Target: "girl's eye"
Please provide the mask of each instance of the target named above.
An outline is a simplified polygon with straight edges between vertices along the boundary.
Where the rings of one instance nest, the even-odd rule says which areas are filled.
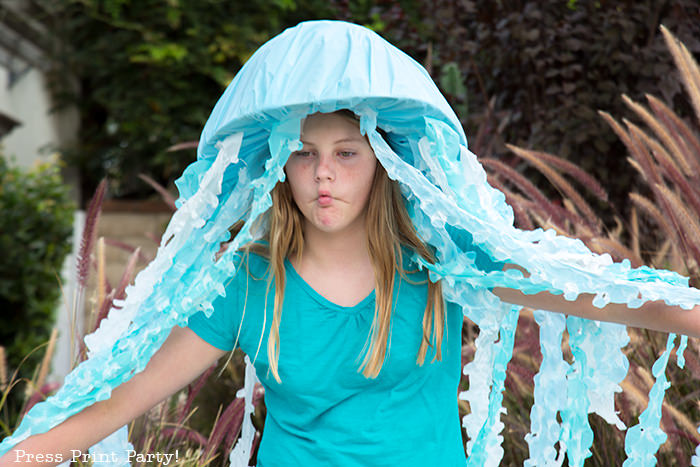
[[[340,151],[339,154],[344,158],[346,158],[351,157],[355,155],[355,152],[351,151]]]
[[[302,157],[307,157],[312,153],[309,151],[305,151],[301,150],[303,151],[296,151],[292,154],[295,156]]]

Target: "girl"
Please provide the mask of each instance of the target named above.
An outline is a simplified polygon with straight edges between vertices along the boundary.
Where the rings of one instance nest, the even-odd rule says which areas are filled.
[[[580,242],[541,231],[525,232],[514,229],[512,215],[501,194],[486,184],[484,172],[468,149],[460,123],[421,66],[368,30],[339,21],[304,22],[266,43],[244,66],[215,107],[204,129],[195,161],[178,182],[182,201],[163,238],[157,258],[138,277],[122,308],[114,311],[95,334],[86,338],[91,357],[71,374],[58,394],[29,412],[17,432],[0,446],[0,465],[58,463],[74,450],[90,447],[199,375],[226,352],[238,345],[250,356],[266,392],[267,420],[257,459],[260,466],[465,465],[456,396],[461,362],[461,325],[465,314],[481,327],[477,353],[468,370],[471,413],[464,422],[471,439],[468,450],[475,465],[496,465],[500,458],[499,397],[520,306],[700,337],[700,294],[674,273],[613,263],[608,256],[593,255]],[[584,337],[597,345],[586,347],[595,384],[613,378],[595,365],[603,354],[610,367],[623,367],[624,327],[602,323]],[[613,408],[591,402],[589,409],[615,420]],[[572,341],[587,327],[581,319],[568,325]],[[601,384],[600,400],[612,400],[615,390]]]

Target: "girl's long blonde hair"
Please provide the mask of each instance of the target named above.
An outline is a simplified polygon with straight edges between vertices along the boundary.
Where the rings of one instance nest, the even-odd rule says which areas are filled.
[[[366,218],[368,251],[375,273],[375,313],[368,337],[369,347],[358,370],[366,377],[373,378],[379,374],[386,355],[391,325],[392,301],[395,273],[406,279],[401,247],[405,246],[419,254],[422,258],[431,263],[435,262],[435,257],[419,237],[410,219],[397,183],[391,181],[381,164],[377,164],[369,199]],[[250,249],[269,258],[271,274],[268,278],[268,291],[273,279],[275,287],[273,318],[267,344],[267,350],[270,370],[277,381],[281,382],[278,370],[280,346],[279,334],[286,279],[284,263],[285,258],[294,255],[301,259],[304,244],[302,215],[294,202],[289,184],[285,181],[277,184],[272,191],[272,207],[269,213],[269,223],[268,246],[257,243],[250,245]],[[416,361],[420,366],[424,363],[428,348],[435,346],[435,359],[441,360],[441,346],[443,338],[445,314],[441,283],[428,281],[428,295],[422,323],[423,334]]]

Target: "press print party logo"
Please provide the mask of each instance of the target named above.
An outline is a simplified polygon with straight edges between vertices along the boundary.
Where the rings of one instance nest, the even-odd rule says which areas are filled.
[[[104,464],[113,464],[124,460],[124,456],[121,456],[116,453],[106,453],[96,454],[84,453],[79,450],[71,450],[71,455],[66,457],[59,453],[53,454],[30,454],[23,450],[18,450],[15,454],[15,463],[49,463],[76,462],[80,461],[84,463],[91,462],[95,465]],[[156,464],[166,466],[173,462],[179,461],[179,451],[177,450],[173,453],[141,453],[129,449],[126,453],[126,457],[129,462]]]

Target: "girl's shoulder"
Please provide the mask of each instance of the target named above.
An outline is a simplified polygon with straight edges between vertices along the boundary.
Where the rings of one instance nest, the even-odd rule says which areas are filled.
[[[269,251],[267,243],[259,241],[248,245],[236,251],[234,262],[236,266],[236,275],[241,276],[243,272],[250,278],[257,280],[266,280],[269,273]]]

